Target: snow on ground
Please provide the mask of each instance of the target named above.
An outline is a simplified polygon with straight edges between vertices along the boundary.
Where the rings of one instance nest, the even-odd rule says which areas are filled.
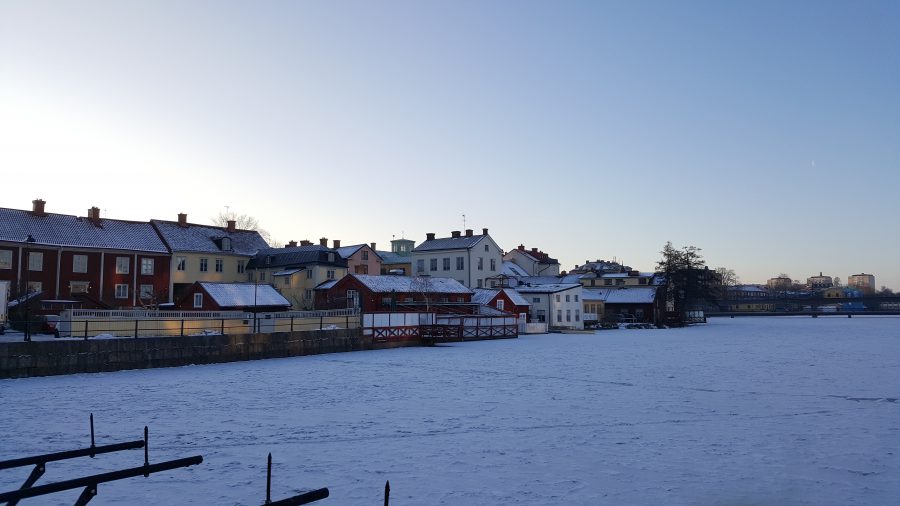
[[[681,329],[600,331],[594,334],[538,335],[508,340],[176,368],[0,381],[0,459],[70,449],[89,444],[88,414],[94,412],[99,444],[140,438],[143,425],[149,425],[151,462],[202,454],[205,462],[198,466],[102,485],[92,504],[261,504],[265,498],[265,462],[268,451],[274,453],[273,499],[280,499],[310,488],[329,487],[332,496],[316,504],[380,505],[385,480],[391,480],[391,505],[600,505],[604,504],[805,505],[897,504],[900,490],[900,318],[757,317],[712,320],[706,325]],[[142,451],[134,451],[50,464],[40,483],[142,464]],[[17,488],[29,469],[0,471],[0,491]],[[78,490],[22,502],[26,504],[73,504]]]

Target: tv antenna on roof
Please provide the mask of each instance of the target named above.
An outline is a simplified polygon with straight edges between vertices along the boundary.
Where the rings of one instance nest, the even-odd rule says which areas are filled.
[[[462,214],[463,226],[464,231],[466,228],[466,215],[464,214]]]

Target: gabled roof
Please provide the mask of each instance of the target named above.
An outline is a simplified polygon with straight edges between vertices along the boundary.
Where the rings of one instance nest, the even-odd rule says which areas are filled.
[[[258,250],[269,248],[269,246],[257,231],[247,230],[237,230],[229,233],[226,228],[208,225],[188,224],[182,227],[176,222],[155,219],[150,221],[173,252],[194,252],[227,253],[249,256],[255,254]],[[220,249],[221,239],[226,237],[231,240],[231,250],[224,250]]]
[[[240,283],[223,283],[199,282],[204,291],[221,307],[250,307],[288,306],[292,304],[269,284]]]
[[[489,235],[474,235],[472,236],[466,236],[442,238],[437,238],[423,242],[413,249],[414,252],[445,250],[470,249]]]
[[[339,256],[336,250],[319,245],[276,248],[269,248],[258,251],[248,262],[247,267],[251,269],[264,268],[279,268],[284,270],[294,267],[302,267],[313,264],[330,265],[341,267],[347,267],[347,261]],[[333,253],[333,261],[328,261],[328,253]],[[266,263],[266,258],[270,258],[270,262]]]
[[[501,274],[509,276],[517,277],[522,276],[528,276],[528,273],[522,268],[516,264],[510,261],[503,261],[501,268]]]
[[[496,298],[502,290],[515,306],[529,306],[532,304],[519,294],[516,290],[507,288],[499,289],[483,289],[477,288],[473,290],[474,294],[471,301],[482,305],[486,305]]]
[[[136,251],[169,254],[168,249],[149,222],[136,222],[102,218],[96,226],[89,218],[50,213],[38,217],[29,211],[0,208],[0,241],[23,243],[30,234],[35,240],[34,246],[55,246]]]
[[[527,285],[520,285],[515,289],[520,293],[554,293],[576,288],[580,288],[583,286],[579,283],[559,283],[555,284],[541,284],[529,286]]]
[[[473,293],[455,279],[435,277],[412,277],[406,276],[350,274],[371,291],[377,293],[389,293],[393,291],[400,293],[411,293],[427,291],[429,293]]]
[[[640,287],[595,288],[584,288],[582,294],[582,299],[586,301],[602,301],[608,304],[649,304],[654,302],[657,294],[657,288],[642,286]]]
[[[347,259],[364,247],[368,248],[376,254],[381,259],[381,254],[376,250],[371,250],[370,246],[366,244],[359,244],[357,245],[352,245],[339,248],[335,250],[342,258]]]

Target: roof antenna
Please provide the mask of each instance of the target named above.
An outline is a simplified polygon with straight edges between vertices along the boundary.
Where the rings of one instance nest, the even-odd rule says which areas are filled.
[[[462,214],[463,226],[463,230],[467,229],[466,228],[466,215],[464,214]]]

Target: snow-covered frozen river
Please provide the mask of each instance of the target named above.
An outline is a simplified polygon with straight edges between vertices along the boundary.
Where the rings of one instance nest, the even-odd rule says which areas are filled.
[[[0,381],[0,459],[86,446],[89,442],[88,415],[94,413],[99,444],[141,438],[143,425],[149,425],[151,462],[202,454],[202,465],[104,485],[91,504],[262,504],[265,498],[265,459],[270,451],[274,458],[273,500],[311,488],[328,487],[332,497],[315,504],[380,505],[385,480],[391,480],[391,505],[600,505],[604,504],[797,505],[899,504],[900,493],[900,318],[781,317],[721,319],[687,329],[602,331],[592,335],[539,335],[510,340],[190,367]],[[39,485],[94,472],[141,465],[141,450],[50,464]],[[0,491],[17,488],[29,469],[0,471]],[[73,504],[77,491],[22,501],[27,504]]]

